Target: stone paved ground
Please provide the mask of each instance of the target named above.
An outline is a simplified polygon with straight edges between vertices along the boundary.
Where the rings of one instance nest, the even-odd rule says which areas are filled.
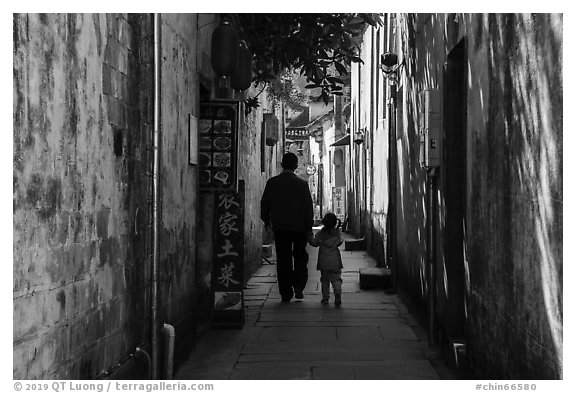
[[[319,279],[320,273],[316,269],[317,248],[310,247],[309,278],[303,300],[294,300],[289,304],[281,303],[276,281],[275,265],[263,265],[248,282],[245,290],[246,322],[242,329],[212,329],[202,336],[189,358],[178,370],[175,379],[203,380],[241,379],[264,380],[287,379],[326,379],[331,380],[354,379],[372,380],[379,379],[453,379],[453,375],[444,365],[437,353],[428,349],[425,332],[417,323],[397,296],[380,290],[360,290],[358,269],[377,265],[364,251],[342,251],[344,267],[342,305],[339,309],[334,306],[332,297],[329,305],[322,305]]]

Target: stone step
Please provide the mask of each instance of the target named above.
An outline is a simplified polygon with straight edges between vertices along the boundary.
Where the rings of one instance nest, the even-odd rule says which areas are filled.
[[[262,245],[262,256],[267,258],[271,258],[273,254],[272,249],[272,245]]]
[[[366,249],[366,241],[364,237],[363,237],[359,239],[353,239],[345,240],[344,245],[345,245],[344,250],[347,251],[362,251]]]
[[[377,288],[389,288],[391,283],[391,273],[390,269],[382,268],[360,268],[359,273],[360,289]]]

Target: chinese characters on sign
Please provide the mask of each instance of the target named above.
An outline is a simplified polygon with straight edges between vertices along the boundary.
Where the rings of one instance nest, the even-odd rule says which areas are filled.
[[[239,121],[239,101],[225,100],[216,100],[200,103],[200,118],[198,124],[198,155],[200,182],[200,189],[205,190],[220,190],[235,189],[237,180],[237,152]]]
[[[213,323],[222,326],[241,326],[244,320],[243,309],[243,287],[244,229],[244,181],[240,180],[238,191],[216,192],[215,197],[215,234],[212,279],[212,286],[214,293],[214,302]]]
[[[333,210],[338,219],[344,222],[345,216],[346,207],[345,200],[345,187],[333,187],[332,194]]]
[[[308,140],[310,133],[306,128],[302,128],[298,129],[286,129],[286,137],[290,139],[297,140]]]

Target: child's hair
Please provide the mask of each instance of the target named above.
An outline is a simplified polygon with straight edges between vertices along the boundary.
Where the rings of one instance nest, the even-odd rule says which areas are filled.
[[[331,213],[327,213],[322,220],[322,224],[324,225],[324,229],[328,230],[336,227],[337,222],[337,218],[335,214]]]

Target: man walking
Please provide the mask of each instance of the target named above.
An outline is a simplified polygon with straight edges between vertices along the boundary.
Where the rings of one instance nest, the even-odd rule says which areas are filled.
[[[312,236],[313,214],[313,204],[307,181],[297,176],[294,172],[298,166],[298,157],[292,153],[287,153],[282,158],[281,165],[283,169],[282,173],[269,179],[266,185],[261,201],[261,217],[267,229],[274,232],[277,261],[277,275],[279,290],[283,302],[290,302],[293,296],[297,299],[303,299],[303,291],[308,278],[308,271],[307,267],[308,257],[306,249],[307,242]]]

